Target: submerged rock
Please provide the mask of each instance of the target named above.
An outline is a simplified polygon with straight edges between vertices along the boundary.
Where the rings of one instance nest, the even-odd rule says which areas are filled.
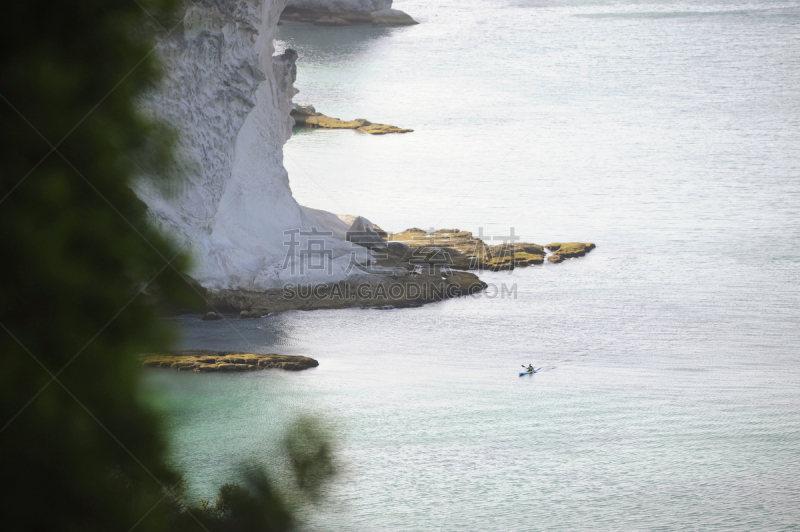
[[[181,371],[210,372],[238,372],[253,371],[273,368],[296,371],[317,367],[319,363],[313,358],[301,356],[290,356],[275,354],[255,354],[230,351],[190,350],[152,354],[148,354],[138,357],[142,367],[157,368],[169,368]]]

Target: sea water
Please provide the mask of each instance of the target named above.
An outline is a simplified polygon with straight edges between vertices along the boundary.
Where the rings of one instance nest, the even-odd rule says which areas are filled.
[[[335,431],[342,472],[327,491],[328,503],[304,514],[310,530],[791,530],[800,528],[800,119],[800,2],[794,1],[592,1],[408,0],[394,2],[422,23],[404,28],[330,27],[283,23],[279,38],[299,53],[296,101],[312,103],[322,113],[344,119],[360,118],[415,129],[406,135],[371,136],[355,131],[298,130],[286,146],[285,161],[295,195],[302,204],[341,213],[364,215],[386,230],[458,228],[498,238],[514,233],[527,242],[590,241],[598,245],[588,256],[558,264],[481,275],[484,280],[512,293],[460,298],[413,309],[286,312],[258,320],[201,322],[196,315],[171,319],[183,332],[182,347],[300,354],[317,358],[320,367],[299,373],[269,371],[232,375],[148,371],[150,390],[171,432],[173,461],[188,474],[192,498],[213,498],[218,485],[236,478],[236,465],[250,460],[278,469],[276,449],[284,428],[300,414],[314,414]],[[533,376],[517,376],[528,362],[545,369]]]

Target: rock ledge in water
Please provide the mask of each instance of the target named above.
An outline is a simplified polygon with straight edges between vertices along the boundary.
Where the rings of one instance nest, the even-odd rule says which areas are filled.
[[[139,357],[142,367],[159,368],[169,368],[181,371],[210,372],[237,372],[252,371],[275,368],[293,371],[298,371],[319,366],[318,361],[309,357],[299,356],[290,356],[275,354],[256,354],[231,351],[190,350],[143,355]]]
[[[563,262],[566,259],[580,257],[585,255],[597,246],[593,243],[569,242],[571,243],[554,243],[546,245],[545,248],[554,253],[547,258],[548,262],[557,263]]]
[[[396,127],[391,125],[372,123],[365,119],[358,119],[347,121],[325,115],[316,111],[312,105],[308,104],[293,104],[293,108],[290,114],[295,120],[296,126],[330,129],[353,129],[362,131],[374,135],[381,135],[389,133],[404,133],[413,132],[413,130]]]
[[[531,243],[508,243],[493,245],[486,244],[481,238],[476,237],[470,232],[457,229],[443,229],[430,232],[417,228],[411,228],[399,233],[388,235],[387,239],[392,242],[400,242],[412,248],[413,260],[417,262],[428,262],[427,257],[442,262],[441,266],[461,270],[486,270],[495,271],[508,270],[531,265],[538,265],[544,263],[545,251],[543,246]]]
[[[408,25],[414,25],[419,23],[409,15],[401,10],[389,8],[391,9],[386,9],[372,12],[371,15],[373,24],[378,25],[391,25],[395,26]]]
[[[546,249],[553,253],[546,259],[554,265],[570,258],[581,257],[596,247],[593,243],[572,242],[568,243],[555,243],[544,246],[536,244],[519,242],[490,245],[470,232],[457,229],[443,229],[429,232],[418,228],[412,228],[401,232],[391,234],[386,237],[390,242],[399,242],[416,249],[413,260],[422,263],[430,262],[429,257],[438,258],[439,266],[462,270],[479,270],[502,271],[533,265],[541,265],[545,262]]]

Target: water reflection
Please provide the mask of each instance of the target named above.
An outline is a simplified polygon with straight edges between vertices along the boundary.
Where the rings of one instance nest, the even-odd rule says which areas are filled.
[[[294,326],[286,320],[292,313],[282,313],[268,318],[240,320],[233,315],[227,315],[226,319],[213,322],[202,322],[197,315],[189,315],[167,318],[173,322],[180,334],[179,349],[235,350],[263,354],[273,352],[277,349],[287,345],[295,336]],[[282,353],[290,354],[291,349],[282,349]]]
[[[287,21],[282,23],[279,27],[279,39],[285,42],[287,47],[295,49],[299,55],[299,64],[307,65],[333,63],[344,63],[363,60],[365,56],[373,53],[377,45],[395,32],[404,29],[376,26],[365,24],[354,25],[347,27],[335,27],[317,26],[307,23]]]

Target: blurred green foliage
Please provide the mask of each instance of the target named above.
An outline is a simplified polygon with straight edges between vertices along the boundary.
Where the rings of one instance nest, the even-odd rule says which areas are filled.
[[[337,468],[331,446],[332,438],[315,419],[306,417],[300,419],[288,429],[283,444],[284,455],[292,469],[293,477],[289,489],[284,482],[282,489],[278,489],[261,466],[253,463],[241,467],[241,481],[222,485],[214,502],[202,499],[195,505],[188,505],[185,501],[186,482],[181,482],[169,493],[167,503],[171,529],[177,531],[194,531],[199,526],[209,532],[278,532],[292,530],[298,522],[294,513],[303,503],[320,501],[322,488],[335,475]]]
[[[145,222],[143,205],[130,190],[134,178],[143,169],[168,183],[172,143],[165,127],[139,113],[135,101],[158,81],[158,63],[152,46],[178,24],[180,8],[174,0],[80,0],[73,2],[30,1],[6,3],[0,22],[0,150],[0,246],[5,260],[0,261],[0,454],[4,459],[3,530],[79,530],[83,532],[119,530],[288,530],[293,522],[289,508],[261,470],[249,468],[241,483],[223,486],[215,505],[188,506],[182,498],[186,482],[166,464],[166,439],[156,417],[138,398],[140,373],[131,356],[170,348],[172,334],[146,293],[156,293],[173,306],[197,297],[184,277],[189,258]],[[303,479],[316,468],[314,482],[319,482],[328,465],[307,465],[308,460],[331,458],[324,441],[315,440],[311,429],[311,459],[293,450]]]

